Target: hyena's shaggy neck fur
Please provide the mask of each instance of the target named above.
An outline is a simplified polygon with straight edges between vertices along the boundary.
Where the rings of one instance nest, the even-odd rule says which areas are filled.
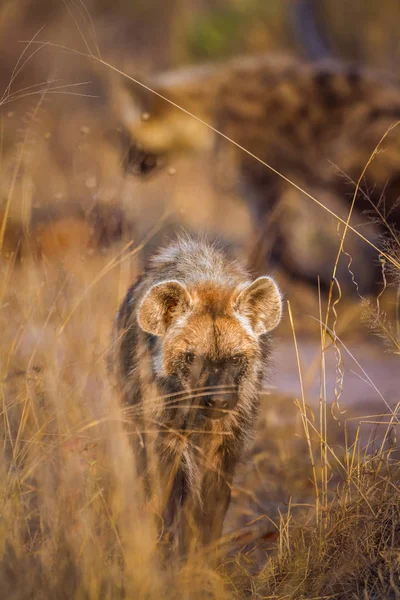
[[[141,430],[140,470],[157,476],[166,495],[164,502],[164,519],[170,527],[176,519],[178,508],[191,505],[196,517],[192,515],[207,540],[219,534],[222,526],[222,517],[214,527],[208,524],[209,536],[198,522],[217,510],[205,505],[216,502],[218,487],[229,488],[237,462],[252,432],[258,405],[258,396],[268,365],[271,348],[270,336],[264,322],[278,323],[281,309],[279,292],[270,278],[261,278],[252,284],[247,272],[215,246],[188,238],[182,238],[153,258],[149,270],[130,288],[117,316],[114,337],[114,372],[126,406],[132,406],[137,428]],[[226,511],[229,493],[220,491],[217,496],[225,498],[221,515]],[[211,418],[211,411],[223,418]],[[233,409],[218,408],[228,406],[230,401]]]

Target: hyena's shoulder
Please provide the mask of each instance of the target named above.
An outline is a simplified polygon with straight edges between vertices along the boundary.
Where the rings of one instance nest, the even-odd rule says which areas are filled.
[[[333,60],[327,60],[312,62],[286,57],[284,60],[271,56],[250,60],[233,62],[220,82],[215,104],[215,109],[234,107],[249,118],[253,115],[252,106],[264,109],[259,115],[265,117],[274,117],[282,113],[291,114],[300,121],[312,115],[313,110],[327,117],[334,112],[345,113],[356,105],[362,104],[389,109],[398,106],[399,81],[382,72]],[[379,117],[376,112],[372,117]]]
[[[237,65],[231,69],[229,77],[221,83],[215,107],[219,125],[224,133],[232,136],[235,141],[252,141],[253,148],[258,145],[271,148],[282,161],[289,147],[304,151],[311,142],[327,153],[335,149],[335,141],[339,139],[342,150],[344,142],[356,152],[357,141],[368,140],[370,131],[374,136],[379,129],[382,135],[387,127],[400,117],[400,82],[379,72],[333,61],[325,61],[313,63],[299,62],[287,62],[279,68],[269,60],[251,66]],[[298,152],[298,161],[305,154]],[[276,152],[280,146],[282,151]]]

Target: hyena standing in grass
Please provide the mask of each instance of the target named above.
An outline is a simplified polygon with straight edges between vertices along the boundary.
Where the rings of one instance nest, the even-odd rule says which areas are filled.
[[[215,246],[189,238],[181,238],[153,258],[148,272],[130,288],[117,315],[114,331],[113,356],[112,365],[125,405],[132,408],[137,429],[138,471],[144,478],[153,497],[158,494],[164,528],[174,536],[182,554],[186,554],[197,539],[202,545],[214,541],[221,535],[224,518],[230,501],[230,488],[237,464],[254,427],[263,379],[266,373],[271,352],[270,332],[277,326],[281,318],[282,302],[279,290],[273,279],[264,276],[252,281],[245,269]]]

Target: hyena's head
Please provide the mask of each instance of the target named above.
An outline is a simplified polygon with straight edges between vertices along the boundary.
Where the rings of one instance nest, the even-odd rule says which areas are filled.
[[[138,322],[142,330],[158,338],[155,348],[156,353],[153,362],[156,379],[168,384],[169,389],[187,391],[190,399],[185,401],[181,412],[195,411],[204,417],[219,418],[231,413],[241,404],[243,410],[252,405],[257,394],[266,364],[267,335],[279,324],[282,311],[281,293],[273,279],[265,276],[247,284],[226,286],[208,281],[189,287],[175,280],[161,282],[152,286],[143,298],[138,310]]]
[[[215,80],[219,75],[214,67],[197,67],[164,74],[146,81],[152,92],[131,81],[125,81],[123,85],[117,84],[113,87],[113,105],[119,120],[134,142],[145,150],[159,156],[174,155],[183,151],[193,150],[202,151],[212,149],[214,142],[214,134],[203,124],[188,114],[188,112],[207,122],[212,121],[212,113],[217,85]],[[167,98],[169,102],[162,98]]]

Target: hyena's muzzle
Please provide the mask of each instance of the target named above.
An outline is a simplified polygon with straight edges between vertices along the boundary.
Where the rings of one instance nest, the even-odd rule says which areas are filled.
[[[194,387],[197,391],[193,396],[193,405],[202,417],[213,419],[218,419],[226,416],[235,409],[239,398],[239,392],[238,388],[239,380],[239,370],[237,366],[226,360],[213,361],[205,359],[198,369],[199,372]]]

